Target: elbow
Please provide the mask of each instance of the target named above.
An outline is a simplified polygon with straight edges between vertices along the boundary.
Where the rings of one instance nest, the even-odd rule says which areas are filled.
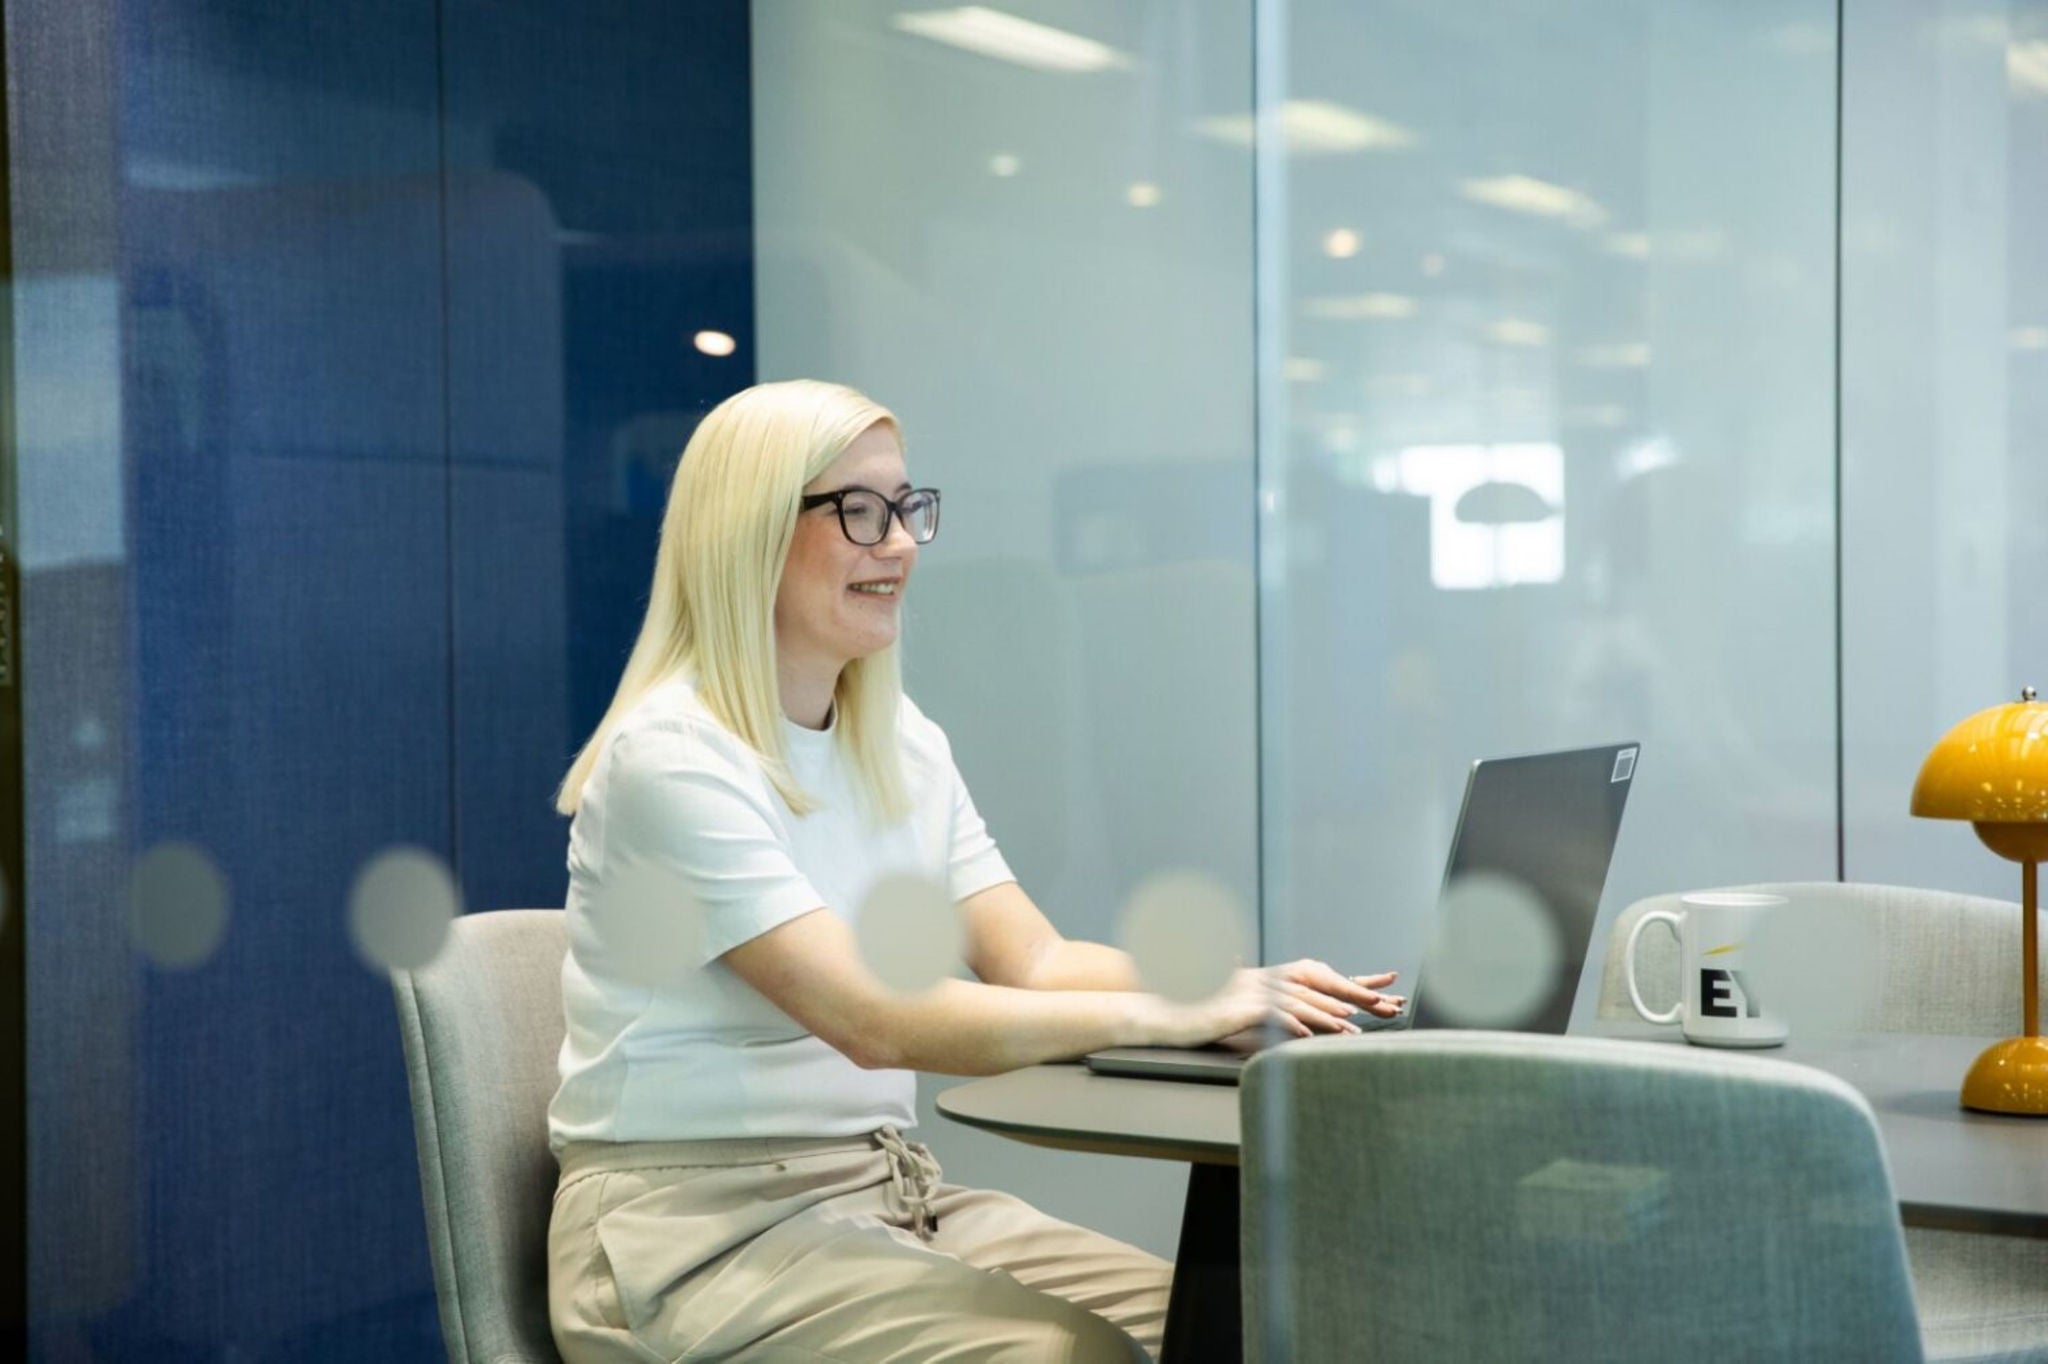
[[[906,1068],[911,1063],[899,1029],[892,1026],[885,1009],[863,1009],[837,1021],[830,1031],[818,1030],[826,1041],[860,1069],[869,1071]]]
[[[879,1029],[858,1028],[834,1045],[860,1069],[869,1071],[906,1068],[908,1061],[901,1047]]]

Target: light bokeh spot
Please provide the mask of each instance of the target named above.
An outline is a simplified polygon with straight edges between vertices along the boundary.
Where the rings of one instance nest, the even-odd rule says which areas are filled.
[[[954,973],[961,961],[965,943],[959,914],[945,889],[924,877],[900,873],[882,876],[870,890],[859,911],[855,935],[868,968],[891,990],[908,995],[921,993]]]
[[[615,876],[593,921],[613,971],[624,981],[653,989],[671,984],[696,966],[704,929],[702,910],[679,876],[657,865],[641,864],[624,869]]]
[[[230,913],[226,879],[205,851],[190,842],[170,841],[155,845],[137,861],[130,878],[130,928],[135,948],[160,969],[185,971],[197,968],[212,958],[224,938]]]
[[[1794,1038],[1864,1031],[1876,1011],[1884,966],[1879,915],[1872,909],[1796,898],[1762,916],[1746,943],[1747,965],[1764,1012],[1785,1022]],[[1911,1000],[1899,1000],[1900,1009],[1910,1009]]]
[[[1554,992],[1562,953],[1557,930],[1542,896],[1523,881],[1497,872],[1481,871],[1461,875],[1446,886],[1439,903],[1433,935],[1419,986],[1430,1009],[1459,1026],[1478,1028],[1510,1028],[1529,1020]]]
[[[366,963],[379,970],[416,970],[430,963],[445,945],[453,919],[460,913],[460,895],[452,875],[437,856],[418,847],[396,846],[377,855],[360,871],[350,894],[347,923],[354,948]]]
[[[1196,870],[1173,870],[1147,877],[1134,891],[1119,916],[1119,942],[1132,957],[1145,988],[1167,999],[1184,1002],[1207,999],[1223,988],[1237,968],[1254,953],[1249,920],[1238,898],[1217,878]]]

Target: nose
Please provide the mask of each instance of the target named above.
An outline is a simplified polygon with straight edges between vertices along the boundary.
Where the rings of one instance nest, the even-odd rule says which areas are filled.
[[[872,547],[872,551],[879,557],[891,560],[914,561],[919,547],[910,534],[901,516],[891,515],[889,523],[889,528],[882,542]]]

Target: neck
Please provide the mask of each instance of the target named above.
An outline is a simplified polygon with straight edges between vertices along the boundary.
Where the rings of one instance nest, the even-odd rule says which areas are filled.
[[[839,667],[806,666],[797,660],[781,659],[778,663],[780,701],[784,714],[795,724],[813,730],[824,730],[829,717],[840,671]]]

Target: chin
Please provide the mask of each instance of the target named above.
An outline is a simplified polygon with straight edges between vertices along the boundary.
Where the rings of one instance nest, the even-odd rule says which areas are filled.
[[[869,629],[847,633],[836,651],[850,662],[881,652],[893,646],[897,642],[899,631],[891,630],[885,632]]]

